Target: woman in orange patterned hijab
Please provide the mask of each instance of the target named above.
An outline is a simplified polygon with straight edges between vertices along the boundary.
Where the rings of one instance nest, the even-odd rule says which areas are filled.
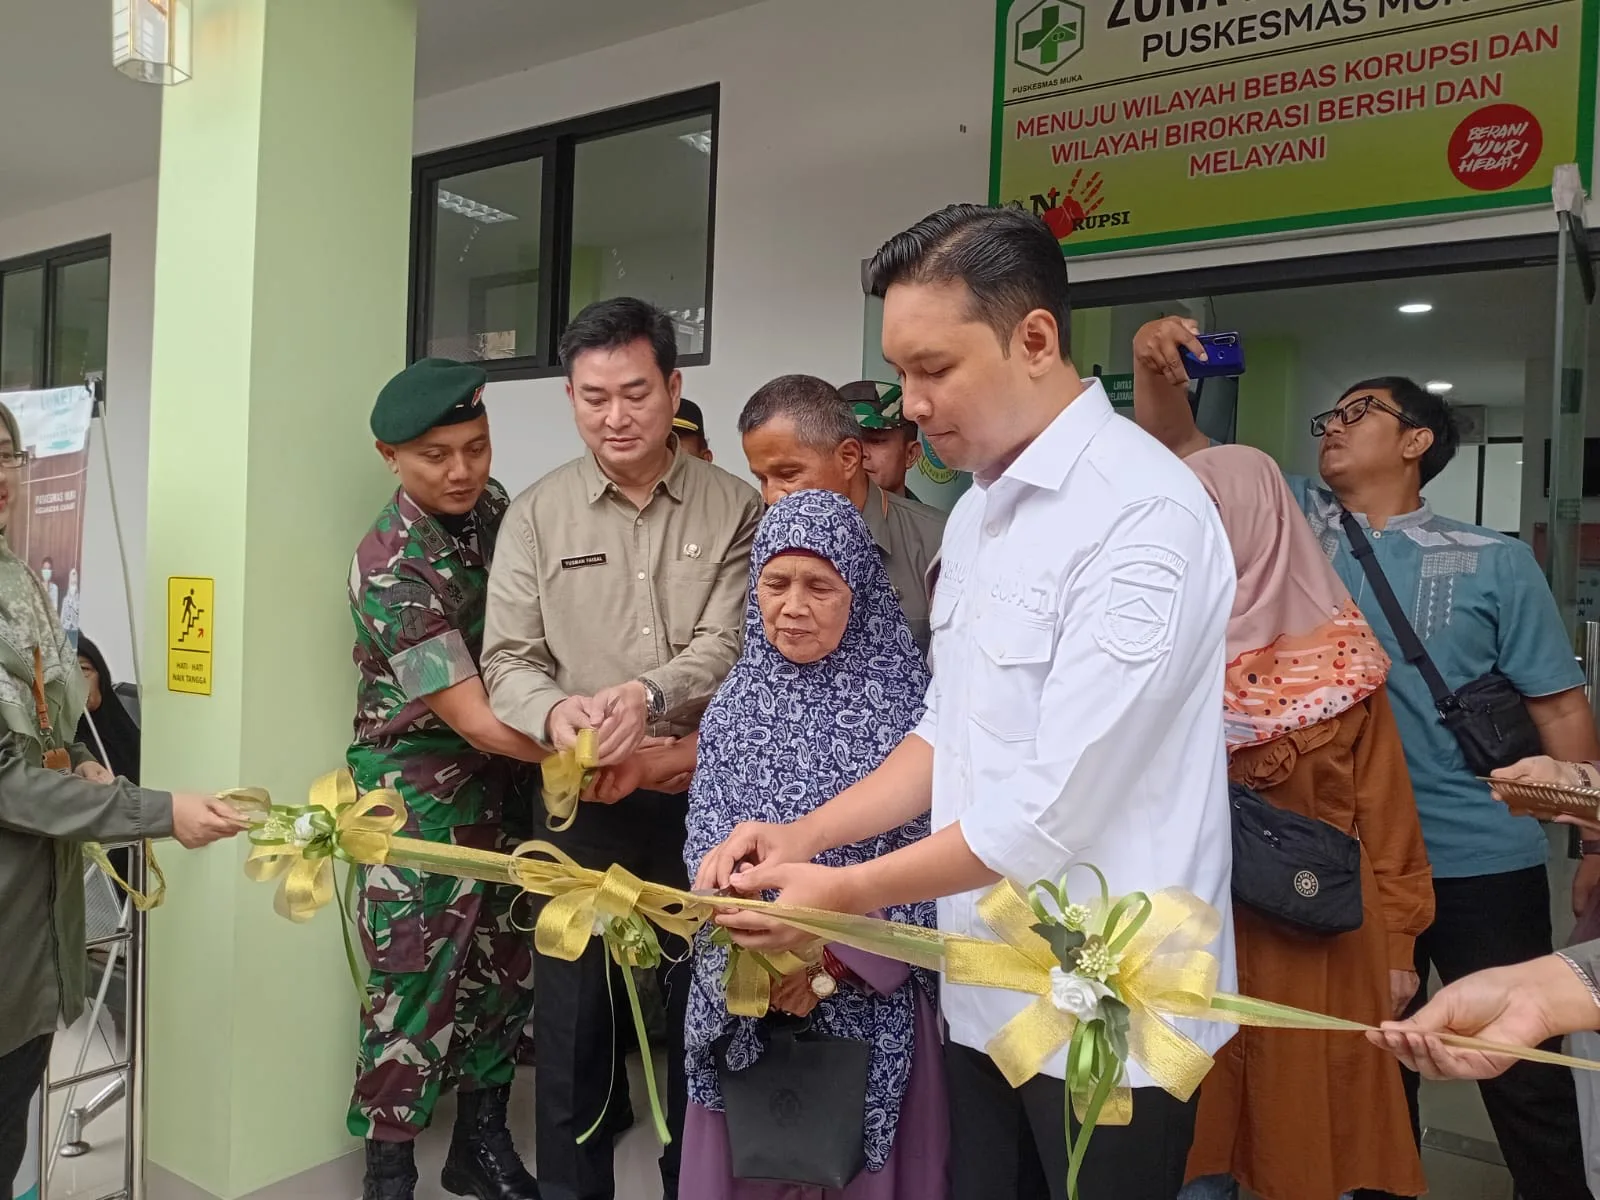
[[[1231,753],[1240,747],[1276,739],[1294,729],[1330,719],[1355,706],[1383,685],[1391,662],[1318,543],[1273,459],[1249,446],[1224,446],[1198,453],[1187,460],[1215,501],[1233,549],[1237,573],[1237,591],[1227,630],[1226,734]]]
[[[1226,718],[1230,781],[1247,786],[1273,805],[1326,823],[1360,840],[1363,922],[1359,929],[1332,938],[1302,934],[1240,904],[1234,908],[1241,993],[1375,1024],[1397,1014],[1417,989],[1412,942],[1432,920],[1432,884],[1406,766],[1384,683],[1390,662],[1330,564],[1270,456],[1246,446],[1204,450],[1187,459],[1216,504],[1234,552],[1238,584],[1227,631]],[[1220,1053],[1202,1089],[1183,1200],[1208,1200],[1236,1195],[1236,1180],[1267,1200],[1333,1200],[1356,1188],[1412,1196],[1425,1188],[1398,1069],[1340,1035],[1251,1028],[1242,1030]]]

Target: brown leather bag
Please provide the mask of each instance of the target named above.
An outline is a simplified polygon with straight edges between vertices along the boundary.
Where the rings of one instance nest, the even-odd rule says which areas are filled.
[[[53,730],[44,691],[42,656],[40,649],[36,646],[33,651],[33,690],[41,739],[48,744]],[[71,771],[71,756],[65,748],[50,748],[45,751],[42,764],[50,770]]]

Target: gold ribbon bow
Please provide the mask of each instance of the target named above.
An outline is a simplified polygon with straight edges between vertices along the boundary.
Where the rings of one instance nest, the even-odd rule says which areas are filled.
[[[378,789],[358,798],[350,772],[341,769],[314,782],[307,805],[294,807],[266,805],[265,819],[249,835],[253,845],[244,867],[248,878],[260,882],[281,881],[274,900],[275,912],[301,924],[336,898],[334,859],[379,866],[386,860],[392,837],[403,827],[406,817],[403,801],[393,790]],[[259,810],[242,790],[224,795],[244,811]]]
[[[1206,949],[1221,927],[1218,913],[1190,894],[1174,889],[1152,896],[1148,916],[1124,946],[1115,979],[1117,996],[1129,1007],[1129,1057],[1146,1071],[1154,1082],[1180,1099],[1188,1100],[1211,1067],[1211,1056],[1165,1021],[1161,1012],[1207,1007],[1214,992],[1219,965]],[[985,1048],[1012,1086],[1021,1086],[1072,1041],[1078,1018],[1056,1006],[1052,998],[1052,971],[1060,965],[1049,943],[1033,928],[1038,916],[1015,885],[1003,881],[979,902],[979,914],[1002,940],[998,943],[953,938],[946,941],[946,973],[952,982],[1032,993],[1037,999],[1005,1025]],[[1099,1120],[1107,1125],[1128,1124],[1132,1115],[1132,1097],[1127,1085],[1119,1085],[1108,1098]]]

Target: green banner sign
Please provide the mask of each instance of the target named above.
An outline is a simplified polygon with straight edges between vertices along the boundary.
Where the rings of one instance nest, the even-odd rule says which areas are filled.
[[[1599,0],[1096,0],[999,0],[990,200],[1019,203],[1045,218],[1071,255],[1300,229],[1547,203],[1554,166],[1577,161],[1588,175],[1594,139],[1596,37]]]

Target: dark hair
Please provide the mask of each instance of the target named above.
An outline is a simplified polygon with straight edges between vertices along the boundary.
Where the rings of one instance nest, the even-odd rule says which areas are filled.
[[[893,284],[963,283],[971,295],[970,313],[993,329],[1003,346],[1008,346],[1012,333],[1029,312],[1043,309],[1055,319],[1062,356],[1070,357],[1070,306],[1067,268],[1059,243],[1044,221],[1020,208],[954,204],[935,212],[885,243],[871,260],[866,273],[867,292],[881,299]]]
[[[667,377],[676,369],[678,349],[672,320],[666,313],[648,302],[632,297],[619,297],[590,303],[567,326],[560,339],[557,356],[570,380],[575,360],[585,352],[593,350],[614,350],[644,339],[650,344],[656,362],[663,376]]]
[[[764,426],[777,417],[788,417],[793,423],[796,435],[802,444],[825,453],[835,449],[846,440],[860,440],[860,428],[851,409],[832,385],[817,377],[797,374],[778,377],[759,388],[747,403],[738,418],[737,429],[741,436]]]
[[[1459,430],[1449,406],[1441,397],[1429,392],[1408,377],[1388,376],[1364,380],[1349,387],[1340,397],[1341,402],[1358,392],[1378,390],[1387,391],[1400,411],[1418,426],[1433,432],[1433,443],[1419,461],[1420,485],[1425,486],[1441,473],[1456,455],[1460,440]]]

